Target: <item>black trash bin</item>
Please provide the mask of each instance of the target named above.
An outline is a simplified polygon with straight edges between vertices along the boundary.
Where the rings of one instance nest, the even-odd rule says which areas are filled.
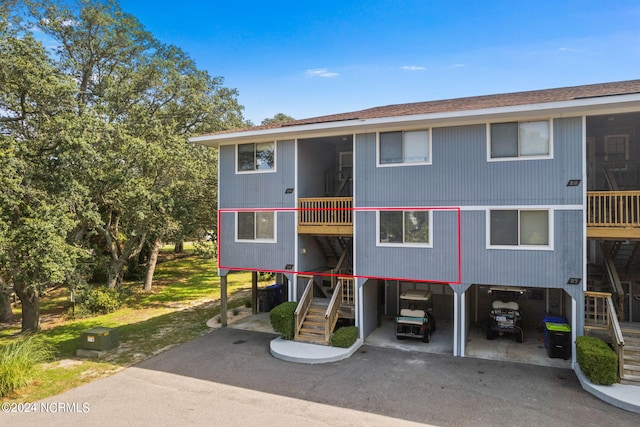
[[[550,358],[561,358],[566,360],[570,357],[571,347],[571,329],[569,324],[564,323],[545,322],[545,329],[548,339],[547,353]]]
[[[259,288],[257,291],[258,312],[269,312],[273,307],[273,291],[267,288]]]
[[[547,322],[564,324],[568,323],[565,317],[554,315],[548,314],[543,317],[544,342],[544,346],[547,350],[549,346],[549,336],[548,331],[546,327]]]

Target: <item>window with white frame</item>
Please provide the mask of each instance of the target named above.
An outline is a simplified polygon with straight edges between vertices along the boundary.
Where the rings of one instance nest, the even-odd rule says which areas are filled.
[[[551,153],[550,121],[546,120],[542,121],[493,123],[490,126],[490,158],[495,159],[521,158],[534,157],[550,157]]]
[[[378,211],[378,243],[382,245],[406,245],[427,246],[431,246],[431,237],[430,216],[429,211],[407,211],[396,210],[392,211]]]
[[[379,165],[424,164],[430,164],[430,143],[428,130],[419,130],[417,131],[405,131],[383,132],[379,133]]]
[[[237,171],[240,172],[263,171],[271,171],[275,170],[275,142],[266,142],[264,143],[257,143],[237,144]]]
[[[274,212],[270,211],[271,212],[237,212],[237,240],[242,241],[260,241],[271,242],[275,241],[275,217]]]
[[[490,210],[490,246],[550,246],[550,210],[523,210]]]

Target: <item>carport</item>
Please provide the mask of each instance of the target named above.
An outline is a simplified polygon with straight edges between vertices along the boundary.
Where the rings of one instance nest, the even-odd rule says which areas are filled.
[[[514,287],[495,285],[473,284],[465,291],[465,319],[464,326],[465,342],[462,355],[494,360],[501,360],[533,364],[545,366],[564,367],[569,368],[571,364],[571,357],[567,360],[549,357],[545,348],[543,322],[545,316],[565,317],[570,324],[572,317],[572,298],[562,289],[523,287]],[[489,292],[497,286],[506,289],[521,290],[523,293],[515,292],[522,317],[522,328],[524,332],[524,339],[522,343],[516,342],[515,337],[509,334],[500,335],[491,340],[487,339],[487,325],[493,300],[497,298],[496,293]]]
[[[369,334],[365,334],[365,344],[374,346],[401,349],[421,352],[454,355],[454,293],[451,287],[447,284],[403,281],[395,280],[367,280],[364,285],[363,294],[371,296],[363,305],[364,317],[375,319],[375,324],[370,327]],[[436,330],[431,336],[430,343],[425,343],[418,339],[411,339],[397,340],[395,332],[395,319],[399,312],[400,306],[400,295],[407,290],[431,291],[431,312],[436,319]]]

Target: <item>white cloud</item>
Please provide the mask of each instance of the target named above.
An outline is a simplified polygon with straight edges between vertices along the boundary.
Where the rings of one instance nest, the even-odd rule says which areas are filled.
[[[339,76],[339,73],[329,71],[328,69],[324,68],[320,68],[316,69],[310,69],[306,70],[306,75],[311,78],[318,77],[331,78]]]
[[[402,68],[403,70],[414,71],[421,71],[426,70],[426,67],[420,66],[410,65],[412,66],[403,66]]]

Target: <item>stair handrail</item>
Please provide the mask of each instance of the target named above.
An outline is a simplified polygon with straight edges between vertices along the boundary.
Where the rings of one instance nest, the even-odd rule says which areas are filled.
[[[618,319],[613,301],[610,293],[602,292],[585,291],[583,295],[587,298],[592,298],[594,301],[594,307],[598,307],[597,300],[602,300],[604,303],[602,307],[604,311],[601,316],[596,312],[593,313],[594,319],[591,319],[594,323],[603,325],[606,321],[606,328],[608,331],[612,344],[615,348],[616,353],[618,357],[618,374],[621,379],[624,374],[624,340],[621,328]],[[585,312],[585,316],[589,314]]]
[[[624,375],[624,339],[617,315],[615,315],[616,311],[611,296],[606,298],[606,302],[609,312],[613,314],[608,316],[608,323],[609,333],[616,350],[618,358],[618,375],[621,379]]]
[[[307,283],[307,284],[294,313],[295,321],[295,328],[294,341],[298,336],[301,328],[305,317],[311,304],[313,293],[312,289],[314,285],[313,276]]]
[[[624,319],[624,295],[625,295],[613,258],[607,248],[603,242],[602,247],[603,251],[605,260],[605,270],[608,278],[613,290],[616,294],[616,296],[618,303],[618,310],[614,310],[614,313],[616,313],[620,319]]]
[[[333,294],[325,312],[324,326],[324,330],[325,336],[324,335],[325,342],[329,343],[331,336],[332,332],[337,322],[338,317],[338,313],[341,303],[341,298],[338,297],[342,292],[342,282],[343,281],[339,280],[334,290]]]

